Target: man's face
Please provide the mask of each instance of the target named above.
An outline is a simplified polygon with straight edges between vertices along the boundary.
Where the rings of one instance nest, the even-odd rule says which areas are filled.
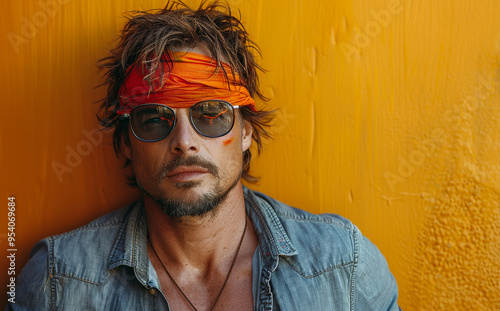
[[[247,121],[242,122],[239,112],[235,110],[235,122],[233,128],[227,135],[216,138],[209,138],[199,135],[189,121],[189,109],[185,108],[174,109],[177,118],[175,127],[169,135],[161,141],[153,142],[144,142],[137,139],[129,129],[130,146],[124,146],[124,154],[131,160],[138,185],[144,193],[157,203],[168,215],[176,217],[202,215],[218,206],[235,186],[240,185],[243,159],[243,152],[250,148],[252,128]]]

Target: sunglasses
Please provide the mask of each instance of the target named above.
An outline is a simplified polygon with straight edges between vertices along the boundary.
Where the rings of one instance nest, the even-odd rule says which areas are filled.
[[[138,106],[131,110],[129,114],[122,115],[129,118],[130,122],[130,128],[135,137],[141,141],[150,142],[160,141],[169,135],[176,125],[176,118],[174,110],[166,105],[152,103]],[[190,107],[190,123],[199,134],[206,137],[214,138],[223,136],[229,133],[233,127],[235,117],[234,110],[240,106],[234,106],[227,101],[219,100],[205,100],[197,103]]]

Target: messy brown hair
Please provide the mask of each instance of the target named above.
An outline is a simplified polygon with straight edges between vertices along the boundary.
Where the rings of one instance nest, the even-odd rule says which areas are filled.
[[[119,91],[127,76],[127,70],[130,66],[140,64],[145,73],[153,73],[158,69],[160,61],[164,61],[159,56],[164,55],[166,51],[187,47],[193,47],[200,44],[204,45],[220,66],[222,58],[240,78],[242,83],[246,87],[253,98],[259,98],[263,101],[267,100],[259,90],[257,71],[262,69],[255,61],[252,51],[260,53],[257,45],[250,40],[246,31],[240,20],[231,14],[231,10],[228,4],[221,4],[217,1],[209,3],[203,0],[198,9],[193,10],[181,1],[175,0],[168,2],[164,9],[130,13],[126,16],[128,20],[124,26],[116,48],[112,49],[109,55],[99,61],[98,66],[105,70],[104,81],[102,85],[107,86],[107,95],[102,101],[99,117],[100,124],[106,129],[114,129],[113,138],[113,146],[117,156],[122,154],[121,147],[123,143],[129,145],[130,141],[128,135],[128,119],[121,118],[117,112],[120,107]],[[253,129],[252,139],[256,142],[258,153],[262,151],[262,138],[270,138],[269,127],[274,115],[274,111],[255,110],[243,105],[239,110],[243,120],[249,121]],[[251,150],[245,150],[243,157],[243,169],[242,176],[246,181],[254,183],[259,179],[250,174]],[[125,166],[131,165],[131,161],[127,159]],[[131,184],[135,184],[135,178],[131,177]]]

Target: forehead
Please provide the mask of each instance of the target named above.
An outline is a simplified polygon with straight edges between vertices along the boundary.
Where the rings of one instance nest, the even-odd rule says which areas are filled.
[[[139,114],[150,113],[164,112],[173,111],[190,111],[195,114],[204,113],[218,112],[223,111],[224,113],[229,110],[236,111],[240,106],[233,105],[229,102],[224,100],[220,100],[211,98],[208,98],[195,103],[189,106],[188,105],[180,107],[170,105],[167,103],[156,103],[152,102],[136,106],[131,110],[131,114],[135,115]]]
[[[183,46],[179,47],[169,48],[169,52],[186,52],[186,53],[190,52],[199,54],[213,58],[214,58],[210,51],[206,45],[202,43],[198,43],[197,45],[191,47],[189,46]],[[227,64],[229,63],[225,57],[222,57],[218,60]]]
[[[191,52],[203,55],[210,57],[212,57],[212,56],[206,45],[202,44],[199,44],[192,47],[187,46],[183,46],[169,49],[169,52],[187,52],[185,53]]]

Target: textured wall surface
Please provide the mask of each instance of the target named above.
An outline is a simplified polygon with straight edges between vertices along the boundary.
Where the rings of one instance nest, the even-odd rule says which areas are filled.
[[[383,252],[399,284],[400,294],[399,303],[404,310],[500,310],[500,302],[500,2],[496,0],[370,0],[313,0],[234,0],[229,2],[241,15],[248,31],[261,48],[263,57],[259,61],[268,71],[260,77],[263,93],[270,98],[269,107],[280,109],[273,132],[276,140],[266,143],[264,153],[252,163],[252,171],[263,179],[254,188],[287,203],[316,213],[333,212],[351,219]],[[108,1],[84,0],[11,1],[3,2],[0,23],[0,57],[4,60],[0,80],[2,99],[0,118],[0,186],[4,207],[0,217],[0,278],[3,284],[8,284],[7,237],[7,196],[16,196],[16,273],[26,263],[31,247],[41,238],[75,228],[138,197],[138,193],[127,188],[120,161],[113,154],[110,137],[99,132],[95,116],[99,106],[92,104],[103,96],[103,90],[94,88],[101,82],[95,63],[111,48],[123,21],[122,12],[163,7],[165,1],[149,0]]]

